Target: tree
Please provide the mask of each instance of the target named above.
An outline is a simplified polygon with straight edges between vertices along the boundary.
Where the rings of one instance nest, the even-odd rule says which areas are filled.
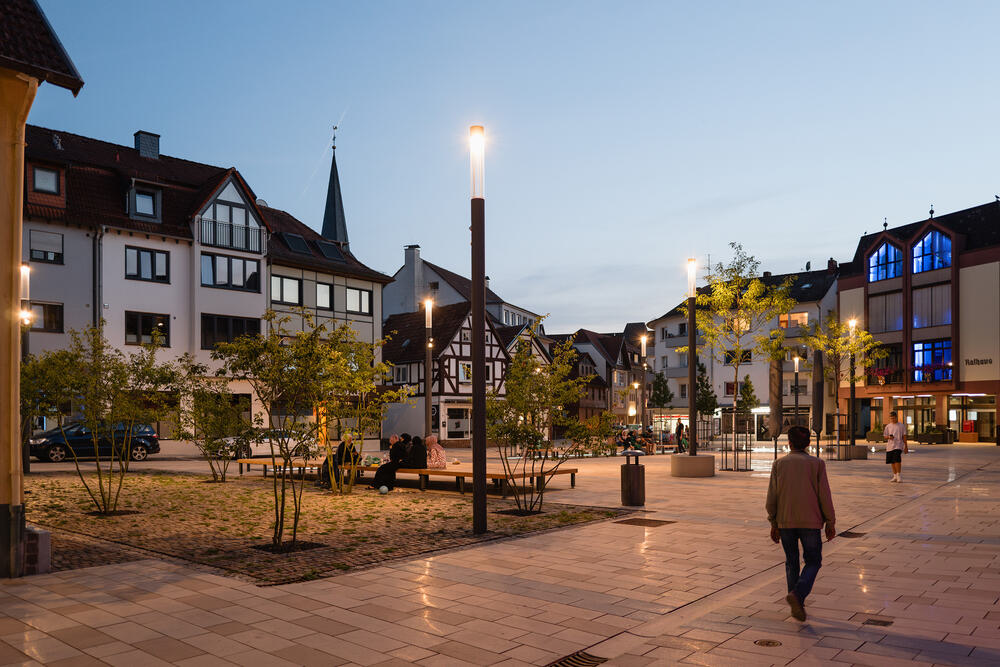
[[[333,470],[334,449],[328,436],[324,440],[332,487],[340,494],[352,493],[357,476],[357,465],[363,458],[365,434],[379,434],[387,405],[394,403],[410,404],[409,398],[415,391],[413,387],[408,386],[397,389],[388,389],[384,382],[391,377],[391,366],[384,362],[376,362],[377,350],[382,347],[388,338],[372,343],[358,340],[355,330],[345,323],[330,333],[330,345],[337,350],[336,354],[345,361],[346,372],[335,382],[328,386],[329,392],[321,398],[319,405],[328,429],[331,421],[335,422],[338,436],[347,428],[352,429],[357,436],[354,441],[358,457],[345,456],[339,477]]]
[[[820,352],[826,359],[823,369],[825,377],[833,383],[838,392],[842,382],[858,382],[864,379],[866,372],[875,362],[888,356],[888,350],[868,332],[863,329],[855,327],[853,331],[847,322],[842,322],[837,312],[831,312],[823,322],[813,322],[803,340],[803,344],[811,350]],[[849,371],[849,364],[852,353],[855,358],[855,376],[851,377]]]
[[[696,380],[695,407],[698,414],[705,415],[713,415],[718,407],[718,399],[710,380],[707,375],[707,370],[705,364],[698,362],[697,367],[698,372]]]
[[[325,324],[317,324],[307,310],[302,309],[295,315],[302,318],[303,330],[291,331],[286,326],[290,318],[269,310],[264,316],[266,332],[259,335],[246,335],[227,343],[219,343],[211,356],[223,364],[217,374],[249,383],[270,421],[265,428],[260,416],[255,417],[254,437],[258,442],[267,437],[274,466],[272,485],[275,517],[272,536],[272,549],[276,551],[295,550],[302,505],[302,494],[305,486],[304,463],[317,454],[317,441],[322,421],[316,418],[315,410],[332,396],[338,394],[350,370],[347,359]],[[292,499],[292,521],[291,540],[287,545],[283,543],[288,495]],[[297,477],[293,468],[294,462],[300,462]]]
[[[236,398],[229,389],[229,380],[213,376],[204,364],[197,363],[192,356],[185,354],[179,362],[179,399],[177,412],[178,438],[192,442],[198,449],[208,464],[215,482],[225,482],[229,466],[234,459],[246,454],[249,442],[253,441],[253,423],[244,415],[250,412],[249,400]]]
[[[760,401],[756,395],[754,386],[749,375],[746,375],[740,387],[735,404],[737,411],[747,413],[760,405]]]
[[[537,338],[537,323],[528,329],[529,338],[519,340],[504,377],[506,392],[504,397],[491,390],[487,397],[487,427],[489,437],[497,443],[501,461],[518,510],[527,513],[541,510],[545,486],[559,467],[570,455],[581,450],[581,441],[588,441],[592,432],[595,437],[600,437],[596,431],[605,425],[602,421],[582,422],[569,414],[567,408],[579,402],[592,376],[571,377],[577,354],[570,339],[552,347],[551,363],[544,363],[533,354],[533,340]],[[565,428],[571,433],[572,445],[567,449],[555,450],[550,439],[555,427]],[[522,491],[525,477],[541,482]]]
[[[784,332],[779,329],[772,332],[768,348],[767,357],[769,361],[769,369],[768,378],[769,382],[768,391],[769,401],[768,436],[773,439],[776,453],[777,449],[777,440],[783,431],[783,365],[786,351],[784,345]]]
[[[738,386],[741,367],[754,355],[769,355],[771,321],[780,315],[788,313],[795,304],[790,295],[792,279],[788,278],[777,284],[765,284],[758,276],[760,262],[747,253],[739,243],[729,243],[735,254],[728,264],[719,263],[708,276],[708,289],[700,291],[697,297],[696,316],[698,333],[705,340],[698,352],[708,350],[720,363],[732,366],[734,386]],[[686,313],[686,305],[681,308]]]
[[[649,403],[651,407],[660,408],[665,408],[673,402],[674,398],[674,394],[670,389],[667,380],[662,372],[655,374],[652,384],[652,389],[650,394]]]
[[[82,331],[70,330],[70,346],[64,350],[44,353],[25,364],[23,371],[27,380],[27,399],[32,405],[27,409],[36,415],[59,418],[62,433],[84,487],[99,513],[110,514],[116,512],[131,458],[136,455],[132,442],[135,427],[140,424],[157,422],[171,411],[171,391],[175,388],[176,372],[172,365],[156,361],[160,337],[155,333],[150,342],[141,344],[136,351],[126,354],[111,345],[104,335],[102,326],[93,326]],[[73,420],[89,433],[95,455],[94,469],[97,479],[87,477],[66,436],[63,409],[71,404],[78,412],[78,419]],[[110,452],[105,460],[102,450]]]

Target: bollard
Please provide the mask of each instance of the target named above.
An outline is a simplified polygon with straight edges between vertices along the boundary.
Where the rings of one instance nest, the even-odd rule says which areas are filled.
[[[626,464],[621,465],[621,505],[626,506],[644,506],[645,500],[644,466],[638,464],[638,454],[631,454],[625,451]]]

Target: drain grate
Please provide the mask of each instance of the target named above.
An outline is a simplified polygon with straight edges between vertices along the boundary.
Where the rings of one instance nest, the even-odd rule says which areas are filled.
[[[608,659],[589,654],[584,651],[580,651],[550,663],[545,667],[590,667],[601,664],[608,661]]]
[[[766,647],[777,647],[782,645],[782,642],[777,640],[767,639],[759,639],[754,641],[754,644],[759,646]]]
[[[862,532],[845,531],[839,534],[840,537],[849,538],[859,538],[864,536],[867,534]]]
[[[654,527],[676,523],[675,521],[638,518],[632,518],[613,522],[613,523],[650,527]]]
[[[863,622],[864,625],[868,625],[885,627],[889,626],[893,624],[892,620],[870,618]]]

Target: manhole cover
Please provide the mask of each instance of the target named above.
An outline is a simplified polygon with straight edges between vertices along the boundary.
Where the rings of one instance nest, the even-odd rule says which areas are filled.
[[[589,654],[583,651],[580,651],[550,663],[545,667],[589,667],[601,664],[608,661],[608,659]]]
[[[777,647],[782,645],[782,642],[777,640],[767,639],[759,639],[754,641],[754,644],[759,646],[766,647]]]
[[[847,531],[845,531],[839,534],[840,537],[849,538],[858,538],[863,537],[867,533]]]
[[[632,518],[614,522],[614,523],[650,527],[654,527],[676,523],[675,521],[662,520],[638,518]]]
[[[892,620],[879,619],[869,618],[862,623],[866,625],[881,626],[883,627],[888,626],[894,624]]]

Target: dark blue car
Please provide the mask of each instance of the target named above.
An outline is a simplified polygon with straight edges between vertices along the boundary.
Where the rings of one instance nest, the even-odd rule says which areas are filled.
[[[72,459],[74,455],[78,458],[94,457],[94,439],[91,430],[81,423],[67,424],[62,430],[58,427],[34,436],[29,440],[30,454],[41,461],[58,462]],[[151,454],[159,453],[160,449],[157,433],[153,427],[147,424],[133,424],[130,446],[130,458],[134,461],[143,461]],[[112,453],[111,428],[97,433],[98,452],[101,457],[110,457]],[[126,426],[119,424],[114,429],[114,442],[118,447],[122,447],[126,438]]]

